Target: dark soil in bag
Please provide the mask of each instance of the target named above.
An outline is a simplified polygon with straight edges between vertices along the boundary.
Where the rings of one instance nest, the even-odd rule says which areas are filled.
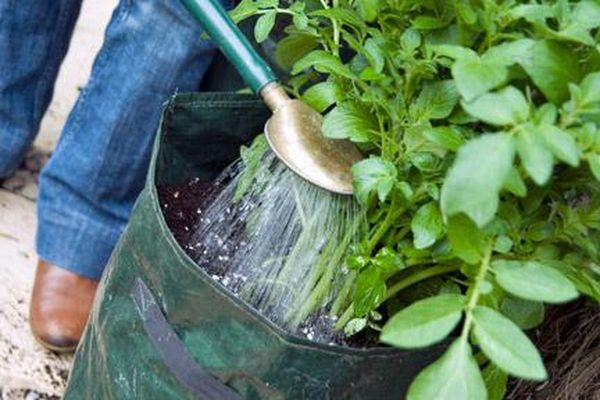
[[[202,249],[196,248],[193,238],[194,228],[202,214],[202,210],[219,194],[225,182],[217,181],[204,181],[198,178],[192,178],[183,183],[174,185],[159,185],[157,189],[161,208],[166,222],[179,244],[192,259],[197,260]],[[343,333],[336,337],[335,344],[358,348],[365,348],[383,346],[378,341],[378,335],[375,331],[367,329],[347,338]],[[331,329],[327,326],[322,326],[322,321],[316,318],[310,318],[301,326],[299,334],[303,332],[318,332],[322,329]],[[226,271],[209,264],[204,269],[208,274],[214,277],[222,278]],[[244,233],[239,231],[239,236],[235,240],[243,240]]]

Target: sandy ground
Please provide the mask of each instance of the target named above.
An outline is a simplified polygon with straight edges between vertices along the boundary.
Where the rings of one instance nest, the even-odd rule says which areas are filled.
[[[28,179],[26,185],[14,193],[0,188],[0,399],[33,399],[56,398],[63,392],[72,356],[58,356],[44,350],[30,337],[27,319],[28,302],[36,260],[34,248],[36,184],[34,179]],[[80,88],[85,84],[95,55],[101,44],[104,29],[117,0],[91,1],[85,1],[68,54],[58,79],[52,103],[43,121],[36,145],[45,152],[52,152],[68,113],[77,97]]]

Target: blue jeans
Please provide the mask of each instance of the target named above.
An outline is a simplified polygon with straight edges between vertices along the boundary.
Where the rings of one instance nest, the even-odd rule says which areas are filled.
[[[37,250],[40,257],[54,264],[91,278],[99,277],[128,219],[134,202],[142,188],[149,161],[152,141],[160,118],[161,105],[174,90],[191,91],[197,88],[215,53],[215,47],[208,41],[201,38],[201,29],[177,0],[121,0],[107,28],[102,48],[96,58],[90,78],[69,116],[53,156],[41,173],[38,212]],[[42,117],[50,101],[57,72],[65,55],[82,0],[0,0],[0,178],[9,176],[16,168],[35,137]]]

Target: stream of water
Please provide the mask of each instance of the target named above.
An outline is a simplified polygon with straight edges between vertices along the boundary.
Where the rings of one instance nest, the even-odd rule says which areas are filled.
[[[268,150],[257,168],[252,182],[245,194],[238,199],[240,182],[246,171],[243,163],[239,162],[230,167],[216,182],[223,188],[203,209],[192,238],[192,249],[198,263],[218,281],[273,322],[286,330],[303,334],[311,340],[326,343],[335,342],[341,334],[332,330],[337,312],[348,304],[354,277],[344,265],[348,247],[356,242],[361,219],[357,205],[351,197],[332,194],[305,181],[290,170]]]

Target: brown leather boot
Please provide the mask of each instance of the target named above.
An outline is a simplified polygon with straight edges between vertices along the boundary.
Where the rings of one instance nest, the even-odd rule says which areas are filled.
[[[65,269],[53,265],[40,259],[38,265],[30,305],[30,326],[35,339],[43,346],[53,351],[60,352],[69,352],[75,349],[81,337],[90,312],[98,281],[78,275]]]

